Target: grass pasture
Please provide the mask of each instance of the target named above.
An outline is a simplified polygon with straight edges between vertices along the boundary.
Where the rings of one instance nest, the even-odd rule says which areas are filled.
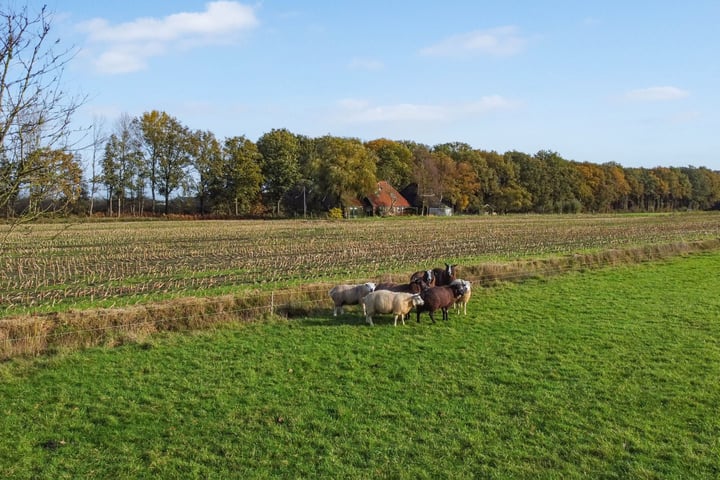
[[[18,359],[0,364],[0,477],[18,479],[43,478],[534,478],[703,479],[720,477],[720,295],[720,252],[708,252],[648,263],[619,266],[476,289],[466,317],[451,314],[450,321],[430,325],[428,317],[393,329],[390,318],[377,317],[376,327],[365,327],[356,311],[335,319],[326,315],[229,325],[194,333],[157,335],[145,341],[112,349],[97,348],[34,359]]]

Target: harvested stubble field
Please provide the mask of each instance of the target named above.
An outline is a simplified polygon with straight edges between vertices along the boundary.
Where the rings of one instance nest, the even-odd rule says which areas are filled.
[[[603,216],[540,216],[425,218],[395,218],[364,221],[153,221],[31,225],[8,234],[0,230],[2,257],[0,261],[0,302],[3,315],[19,311],[42,311],[60,304],[117,303],[128,304],[169,295],[226,292],[271,285],[277,288],[322,280],[377,278],[385,274],[413,272],[448,261],[469,267],[487,261],[498,262],[565,254],[720,238],[720,214],[685,214],[681,215]]]
[[[402,282],[411,272],[448,263],[459,264],[459,276],[475,282],[488,283],[614,263],[625,263],[697,249],[715,249],[720,239],[720,215],[716,213],[691,213],[683,214],[555,216],[412,217],[332,221],[275,220],[271,221],[115,221],[62,224],[36,224],[14,229],[0,226],[0,345],[2,356],[47,350],[55,340],[74,338],[70,343],[93,344],[108,340],[97,332],[148,331],[194,327],[232,317],[257,317],[267,313],[293,313],[328,307],[327,286],[334,283],[389,279]],[[76,331],[85,332],[78,340]]]

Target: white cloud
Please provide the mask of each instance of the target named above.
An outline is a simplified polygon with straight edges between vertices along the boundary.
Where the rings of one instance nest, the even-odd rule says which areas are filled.
[[[200,45],[215,44],[231,41],[241,32],[254,28],[258,23],[253,7],[247,6],[234,1],[215,1],[207,4],[204,12],[183,12],[169,15],[162,18],[139,18],[133,21],[112,26],[104,19],[94,19],[78,25],[78,29],[87,34],[89,49],[99,49],[100,53],[96,55],[95,65],[102,73],[125,73],[146,68],[148,58],[162,55],[176,48],[189,48]]]
[[[525,47],[527,40],[519,34],[517,27],[513,26],[505,26],[487,30],[474,31],[449,37],[435,44],[420,50],[421,55],[432,56],[447,56],[451,57],[477,55],[508,56],[520,53]]]
[[[658,87],[653,87],[631,90],[624,95],[624,99],[632,101],[648,101],[646,102],[663,101],[676,100],[685,98],[689,96],[689,92],[676,87],[668,86],[656,86]]]
[[[354,99],[345,99],[340,101],[338,105],[342,108],[341,116],[344,121],[354,123],[396,122],[400,121],[407,122],[439,122],[450,121],[461,117],[481,115],[497,111],[512,110],[519,106],[520,102],[508,99],[498,95],[484,96],[476,101],[467,103],[447,104],[422,104],[404,103],[374,106],[365,101]]]
[[[161,55],[165,53],[167,49],[165,45],[157,42],[142,45],[133,43],[118,45],[99,54],[93,63],[100,72],[112,74],[130,73],[131,72],[141,70],[147,67],[147,59],[152,57]]]

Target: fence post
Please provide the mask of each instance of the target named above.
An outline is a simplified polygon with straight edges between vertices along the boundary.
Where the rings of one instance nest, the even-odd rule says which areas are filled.
[[[271,316],[274,315],[274,291],[275,290],[271,291],[271,299],[270,312]]]

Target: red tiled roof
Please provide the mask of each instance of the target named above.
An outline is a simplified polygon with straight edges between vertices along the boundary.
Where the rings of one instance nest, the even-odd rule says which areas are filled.
[[[369,201],[374,208],[381,207],[392,207],[409,208],[410,205],[406,199],[395,189],[385,181],[379,181],[377,185],[377,190],[372,194],[367,197]]]

